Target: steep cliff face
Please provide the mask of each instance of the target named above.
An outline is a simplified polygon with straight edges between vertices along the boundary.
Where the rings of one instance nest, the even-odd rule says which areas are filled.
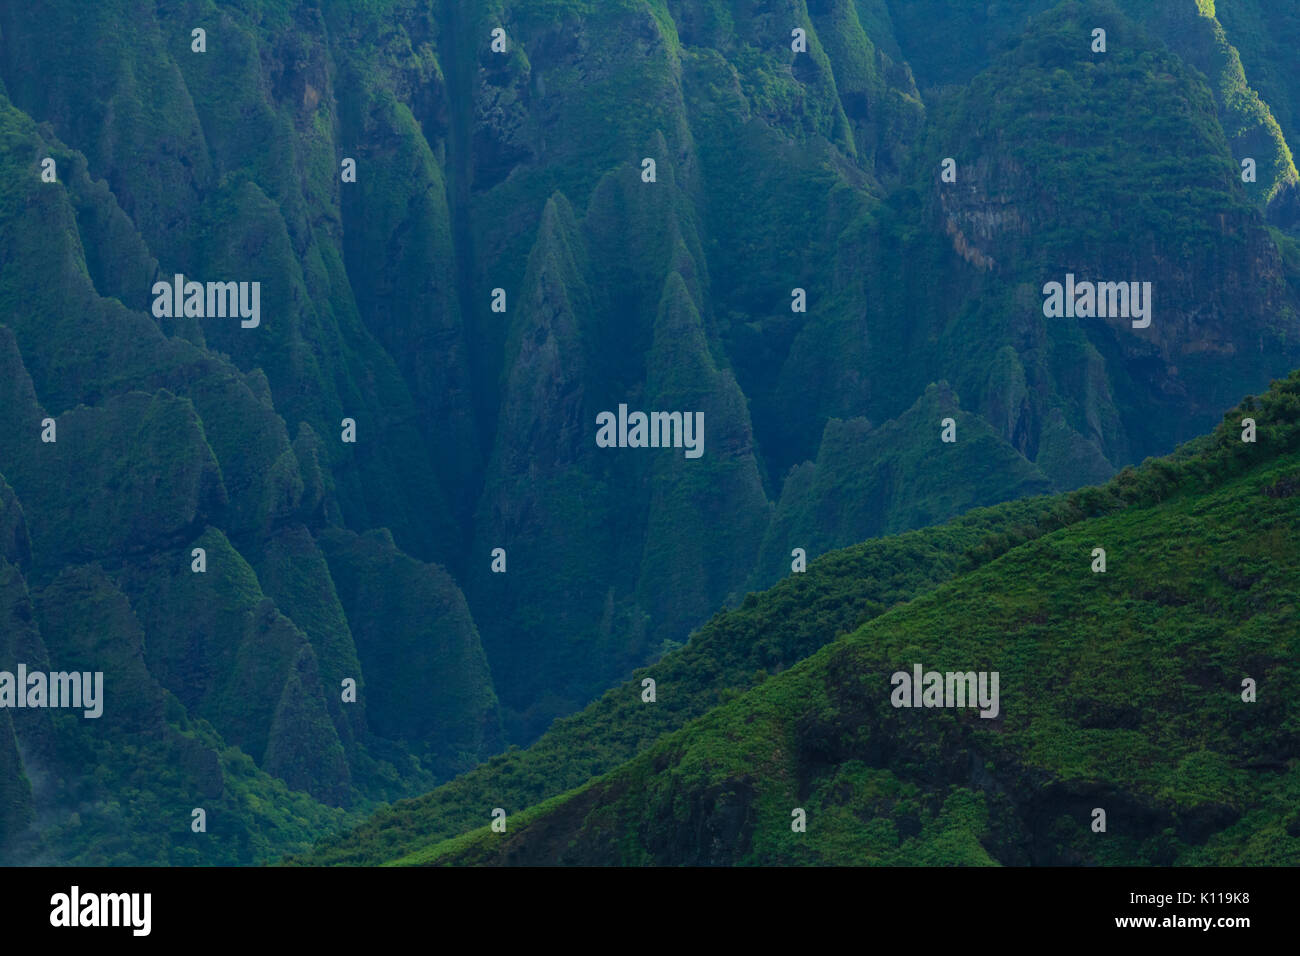
[[[309,243],[294,241],[269,177],[257,186],[246,170],[220,181],[203,178],[211,148],[187,148],[138,122],[112,134],[80,124],[122,122],[122,110],[97,109],[82,99],[113,84],[74,89],[75,69],[50,48],[67,88],[26,90],[64,132],[82,134],[101,169],[8,101],[3,102],[3,203],[0,353],[7,400],[0,415],[0,472],[6,477],[5,572],[10,589],[5,619],[23,621],[22,640],[5,648],[3,667],[103,670],[108,697],[100,720],[6,716],[4,754],[18,759],[3,841],[13,860],[252,862],[338,824],[337,807],[400,796],[471,765],[500,746],[495,699],[469,610],[451,580],[441,626],[454,630],[479,667],[450,672],[453,692],[439,696],[438,720],[414,729],[370,728],[364,695],[348,697],[345,680],[364,686],[362,658],[316,539],[330,524],[368,520],[366,502],[348,498],[358,473],[377,466],[398,505],[434,473],[422,464],[404,476],[383,446],[337,465],[355,446],[318,438],[338,435],[343,405],[314,404],[338,386],[377,408],[404,393],[399,376],[362,373],[349,355],[384,356],[354,314],[317,338],[320,361],[338,363],[334,372],[289,356],[314,320],[303,311],[347,278],[340,259],[333,278],[319,285],[309,270],[335,268]],[[154,317],[150,295],[153,282],[173,268],[199,280],[254,281],[263,268],[262,325],[247,330],[234,318]],[[16,14],[3,24],[5,43],[29,39],[7,69],[60,38]],[[422,612],[385,621],[383,639],[400,649],[424,643]],[[210,128],[229,164],[241,153],[262,163],[268,145]],[[186,837],[194,795],[226,842]],[[115,91],[161,123],[185,118],[167,98],[134,104],[135,90]],[[389,449],[410,463],[427,454],[415,430]],[[176,768],[145,783],[133,777],[136,755],[148,765]],[[436,654],[414,674],[441,675],[453,656]],[[452,527],[434,493],[418,509]],[[384,584],[372,581],[353,597],[363,605]],[[360,403],[348,406],[366,439],[367,418]],[[247,334],[265,329],[277,340],[251,346]],[[148,57],[151,33],[126,54]],[[53,182],[40,178],[45,157],[55,160]],[[90,30],[117,31],[120,21],[91,22]],[[323,344],[330,335],[353,343],[345,350]],[[180,168],[200,178],[183,189]],[[130,814],[113,809],[132,799]]]
[[[1011,343],[1028,379],[1042,383],[1025,412],[1032,417],[1023,441],[1038,447],[1052,411],[1115,466],[1154,453],[1202,428],[1252,382],[1276,373],[1275,357],[1296,355],[1295,316],[1280,254],[1226,149],[1214,100],[1190,70],[1169,54],[1155,52],[1133,21],[1110,15],[1097,20],[1107,31],[1108,53],[1094,54],[1077,39],[1092,19],[1068,6],[1036,20],[1034,30],[1012,51],[974,79],[933,128],[931,146],[957,155],[957,182],[948,184],[932,176],[923,190],[928,208],[970,270],[983,275],[969,297],[997,301],[993,310],[972,303],[981,351]],[[1150,282],[1150,327],[1127,315],[1040,319],[1044,283],[1065,282],[1067,272],[1082,282]],[[1051,478],[1068,485],[1069,472],[1053,469]],[[1007,421],[1003,435],[1013,436],[1020,422]],[[992,116],[975,122],[975,103]],[[1087,380],[1065,368],[1087,369]],[[1125,124],[1101,119],[1124,114]]]
[[[1151,8],[1134,6],[1132,18],[1106,5],[1060,4],[988,59],[974,57],[965,86],[938,90],[908,186],[888,197],[879,228],[841,235],[839,249],[864,262],[860,275],[842,280],[847,292],[872,303],[856,315],[814,318],[794,341],[782,374],[789,387],[809,382],[818,409],[835,417],[886,420],[902,412],[922,370],[948,380],[961,400],[1060,488],[1100,480],[1120,465],[1158,452],[1210,425],[1220,409],[1296,360],[1295,308],[1278,239],[1266,228],[1267,187],[1244,183],[1235,156],[1242,119],[1237,99],[1203,78],[1133,18],[1159,19]],[[1152,292],[1150,326],[1135,329],[1130,315],[1044,316],[1046,283],[1066,283],[1068,273],[1082,282],[1149,282]],[[1191,22],[1164,11],[1198,37],[1222,40],[1222,30],[1192,12]],[[1092,53],[1090,32],[1107,29],[1107,53]],[[1280,155],[1275,186],[1291,176],[1289,154]],[[998,5],[1009,19],[1017,4]]]
[[[833,66],[801,4],[761,14],[724,9],[720,4],[514,4],[479,16],[469,203],[478,309],[485,315],[495,287],[512,302],[494,334],[503,346],[494,442],[476,515],[469,595],[480,625],[504,703],[519,716],[513,730],[525,738],[684,635],[712,609],[738,593],[752,566],[771,505],[762,474],[761,445],[744,391],[758,370],[740,367],[726,341],[736,319],[761,299],[767,314],[789,304],[790,287],[813,273],[811,261],[790,274],[783,237],[789,227],[807,234],[789,246],[810,257],[817,227],[810,209],[782,222],[793,201],[826,209],[831,199],[783,169],[815,170],[818,160],[833,160],[841,172],[819,174],[823,186],[849,177],[868,197],[877,161],[861,156],[835,87]],[[598,413],[630,411],[704,413],[704,455],[693,461],[678,450],[601,449],[594,442]],[[863,103],[889,97],[921,114],[905,71],[895,71],[898,90],[880,77],[881,63],[866,46],[842,50]],[[809,72],[789,47],[796,23],[810,38]],[[735,204],[763,203],[777,222],[734,214]],[[763,257],[773,268],[762,289],[745,288],[764,273],[741,250]],[[494,575],[487,555],[505,547],[510,572]],[[496,25],[505,30],[505,52],[493,53],[488,38]],[[906,137],[886,137],[896,165]],[[855,16],[842,4],[823,11],[829,19]],[[885,109],[867,125],[881,137]]]
[[[93,179],[102,179],[167,279],[178,271],[197,281],[260,281],[265,322],[254,335],[235,322],[163,322],[163,330],[227,354],[238,368],[264,370],[277,408],[289,422],[307,421],[321,434],[334,434],[343,416],[362,421],[366,452],[354,456],[338,443],[326,444],[341,505],[350,520],[391,525],[413,549],[429,554],[451,527],[426,444],[420,440],[409,390],[388,353],[358,325],[358,311],[342,251],[339,162],[352,151],[342,151],[323,16],[311,8],[214,8],[200,23],[180,7],[157,13],[145,4],[101,5],[88,19],[76,4],[55,4],[40,13],[27,9],[6,11],[0,29],[5,47],[5,84],[15,106],[49,126],[70,148],[84,154]],[[151,305],[150,283],[139,283],[120,297],[125,307],[144,311]],[[212,41],[211,53],[193,53],[191,31],[204,28]],[[407,196],[425,191],[418,179],[403,186]],[[54,78],[50,83],[31,82],[42,71]]]

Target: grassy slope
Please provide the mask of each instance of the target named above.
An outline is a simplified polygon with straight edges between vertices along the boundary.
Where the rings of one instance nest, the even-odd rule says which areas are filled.
[[[941,527],[871,541],[813,560],[804,574],[791,575],[765,593],[749,595],[739,608],[719,613],[681,646],[611,690],[578,714],[556,721],[548,732],[527,749],[513,749],[427,795],[386,808],[353,833],[326,842],[295,862],[328,863],[374,863],[476,826],[493,805],[527,805],[577,785],[631,757],[657,739],[785,669],[835,637],[954,576],[964,566],[991,556],[1035,529],[1049,507],[1049,499],[1038,498],[976,511]],[[641,679],[651,675],[663,689],[654,708],[641,704]]]
[[[1300,487],[1300,372],[1227,418],[1210,439],[1121,475],[1105,488],[1068,496],[1076,502],[1127,501],[1126,506],[1036,538],[875,620],[733,702],[723,705],[604,777],[514,816],[505,837],[483,829],[405,855],[404,863],[526,862],[677,863],[1280,863],[1300,860],[1295,809],[1300,714],[1290,693],[1297,675],[1300,550],[1295,496]],[[968,712],[890,708],[888,675],[916,662],[929,669],[996,670],[1001,673],[1002,715],[987,722]],[[1241,443],[1239,419],[1250,413],[1260,424],[1260,444]],[[1106,836],[1088,830],[1093,806],[1111,814]],[[1090,572],[1091,549],[1108,547],[1108,574]],[[1241,680],[1248,675],[1260,685],[1257,704],[1240,701]],[[790,832],[793,807],[807,809],[808,833]]]
[[[646,747],[661,751],[667,734],[764,681],[822,645],[960,573],[983,566],[1023,542],[1080,523],[1152,508],[1168,493],[1169,475],[1235,474],[1255,446],[1233,444],[1235,432],[1226,425],[1216,436],[1192,442],[1169,458],[1124,471],[1107,486],[979,510],[941,527],[873,541],[827,555],[763,594],[751,595],[741,608],[718,615],[684,646],[575,716],[559,722],[529,750],[515,750],[421,798],[387,808],[355,832],[325,842],[298,863],[372,863],[404,856],[483,823],[492,807],[522,808],[552,798]],[[1284,390],[1269,394],[1267,408],[1278,426],[1265,432],[1272,449],[1294,441],[1296,376]],[[659,698],[653,707],[641,703],[641,677],[654,676]],[[1085,571],[1093,544],[1079,552]],[[1102,532],[1090,529],[1076,533],[1084,540]]]

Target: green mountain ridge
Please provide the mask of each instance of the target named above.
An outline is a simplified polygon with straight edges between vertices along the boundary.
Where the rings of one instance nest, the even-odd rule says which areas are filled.
[[[972,508],[1097,483],[1212,426],[1224,407],[1300,365],[1300,270],[1292,138],[1300,95],[1285,44],[1295,18],[1266,3],[1017,1],[967,8],[916,0],[437,0],[248,0],[180,5],[56,0],[0,11],[0,665],[105,666],[112,720],[0,710],[0,863],[255,863],[301,853],[388,802],[449,785],[465,813],[419,815],[431,842],[468,830],[492,773],[523,760],[509,805],[529,805],[620,766],[642,747],[897,604],[951,579],[985,538],[1035,526],[1041,502]],[[827,626],[724,652],[726,667],[684,654],[770,585],[789,597],[789,562],[969,514],[969,521],[862,547],[858,577],[827,584]],[[1139,332],[1120,320],[1043,320],[1039,288],[1070,271],[1096,279],[1150,279],[1158,291],[1153,326]],[[595,415],[618,408],[704,411],[706,455],[596,448]],[[192,280],[261,282],[261,322],[152,314],[152,286],[179,273]],[[626,683],[666,666],[701,699],[659,707],[675,716],[582,748],[587,721],[621,727]],[[553,780],[516,750],[537,740]],[[1093,26],[1108,28],[1108,53],[1088,52]],[[1241,182],[1240,159],[1258,159],[1258,183]],[[208,839],[189,828],[197,807],[208,809]],[[941,418],[953,416],[959,441],[940,443]],[[957,159],[957,184],[938,179],[945,156]]]

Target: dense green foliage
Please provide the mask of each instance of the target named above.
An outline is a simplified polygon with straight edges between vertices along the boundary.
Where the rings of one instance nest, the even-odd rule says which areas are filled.
[[[191,4],[50,0],[0,8],[0,670],[22,662],[106,670],[108,711],[102,720],[0,711],[0,862],[247,863],[299,853],[382,804],[442,787],[319,849],[319,859],[379,861],[465,833],[498,801],[525,807],[587,783],[850,631],[1034,536],[1124,503],[1031,497],[1096,484],[1213,426],[1222,409],[1300,364],[1300,211],[1288,138],[1298,134],[1293,14],[1260,0],[1010,0],[993,5],[914,0],[247,0]],[[1156,291],[1149,330],[1115,319],[1044,320],[1039,289],[1070,270],[1082,278],[1151,281]],[[595,416],[619,408],[704,413],[704,455],[596,447]],[[179,274],[193,280],[261,282],[261,322],[153,314],[153,283]],[[656,710],[639,704],[644,675],[663,685]],[[813,560],[808,575],[786,581],[794,548]],[[188,829],[196,805],[209,811],[209,840]],[[1088,49],[1095,26],[1109,31],[1106,54]],[[1258,159],[1258,183],[1241,182],[1244,156]],[[956,159],[957,183],[938,179],[942,158]],[[937,440],[945,417],[956,420],[956,444]]]

